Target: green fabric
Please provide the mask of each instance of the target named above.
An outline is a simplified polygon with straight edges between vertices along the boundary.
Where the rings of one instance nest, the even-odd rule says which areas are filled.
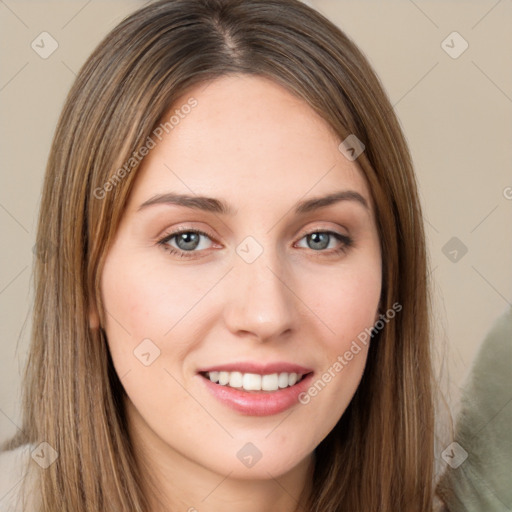
[[[512,510],[512,307],[498,319],[480,347],[462,396],[460,413],[457,419],[455,441],[460,444],[468,454],[467,459],[455,469],[448,465],[442,480],[443,497],[450,512],[508,512]]]

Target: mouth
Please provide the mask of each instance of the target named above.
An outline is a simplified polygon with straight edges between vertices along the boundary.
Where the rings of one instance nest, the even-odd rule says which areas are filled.
[[[263,365],[252,363],[235,363],[226,365],[200,369],[197,374],[210,394],[222,404],[239,413],[250,416],[268,416],[278,414],[300,403],[300,397],[312,383],[314,373],[312,369],[290,363],[276,363]]]
[[[200,375],[211,382],[218,385],[240,390],[247,392],[274,392],[294,386],[299,383],[312,372],[303,373],[287,372],[261,374],[255,373],[245,373],[238,371],[208,371],[206,372],[200,372]]]

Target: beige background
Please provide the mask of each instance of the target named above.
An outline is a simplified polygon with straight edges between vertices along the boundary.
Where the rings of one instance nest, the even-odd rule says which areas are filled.
[[[401,121],[415,161],[425,213],[436,306],[436,341],[446,373],[452,408],[456,411],[460,390],[481,342],[493,322],[512,303],[512,174],[510,169],[512,149],[512,2],[508,1],[314,0],[308,2],[341,27],[361,47],[380,76]],[[19,422],[20,372],[25,361],[30,328],[32,246],[35,239],[35,224],[45,163],[57,118],[75,74],[103,35],[144,1],[46,1],[0,0],[0,102],[2,114],[0,125],[1,165],[0,210],[2,245],[0,275],[1,340],[0,363],[0,442],[15,433]],[[43,30],[51,34],[60,46],[51,56],[43,60],[30,46]],[[442,49],[442,41],[455,30],[470,44],[467,50],[454,60]],[[468,253],[454,263],[441,250],[454,235],[467,247]],[[454,51],[461,48],[460,41],[447,39]]]

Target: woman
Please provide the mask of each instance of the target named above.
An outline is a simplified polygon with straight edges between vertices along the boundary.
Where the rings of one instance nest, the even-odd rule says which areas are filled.
[[[164,0],[140,9],[115,28],[97,48],[80,72],[63,109],[49,158],[39,222],[33,338],[27,370],[23,433],[8,445],[28,455],[33,509],[87,511],[233,510],[264,511],[433,511],[434,422],[426,260],[422,216],[409,152],[389,101],[364,56],[342,32],[320,14],[295,0]]]

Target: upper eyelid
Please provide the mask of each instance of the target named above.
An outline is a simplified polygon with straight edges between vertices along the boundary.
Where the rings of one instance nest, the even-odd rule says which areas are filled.
[[[348,233],[346,234],[338,232],[336,229],[328,227],[318,227],[309,229],[302,230],[300,231],[298,236],[302,237],[312,233],[321,232],[327,232],[337,234],[341,236],[344,236],[349,237]]]
[[[186,229],[178,229],[170,233],[164,235],[157,240],[157,243],[161,244],[166,243],[183,233],[193,232],[197,233],[201,236],[206,236],[215,243],[215,238],[203,230],[197,229],[188,228]],[[193,252],[195,251],[190,251]]]

